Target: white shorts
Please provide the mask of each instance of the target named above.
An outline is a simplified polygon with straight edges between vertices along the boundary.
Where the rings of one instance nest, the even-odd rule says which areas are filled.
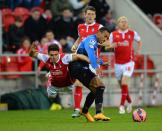
[[[132,61],[130,62],[129,62],[125,64],[115,64],[115,75],[118,80],[121,80],[122,76],[124,76],[131,77],[133,73],[134,69],[134,67],[135,63]]]
[[[47,86],[47,91],[48,97],[56,98],[54,97],[56,97],[58,92],[72,92],[72,90],[73,86],[70,86],[61,88],[53,86],[49,86],[48,88]]]

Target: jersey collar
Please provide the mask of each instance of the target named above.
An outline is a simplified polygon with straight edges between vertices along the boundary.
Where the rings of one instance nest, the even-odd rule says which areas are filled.
[[[86,26],[91,26],[95,24],[96,22],[91,23],[93,24],[87,24],[85,23]]]
[[[127,33],[128,31],[128,29],[127,29],[124,31],[118,30],[119,33]]]

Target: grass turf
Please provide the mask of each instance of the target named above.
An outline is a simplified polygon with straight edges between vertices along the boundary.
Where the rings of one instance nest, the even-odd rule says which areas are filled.
[[[76,119],[71,118],[71,115],[73,111],[72,109],[65,109],[57,111],[39,110],[35,110],[13,111],[1,111],[0,114],[0,131],[138,131],[153,131],[157,130],[162,131],[162,111],[161,107],[158,107],[154,108],[144,108],[146,111],[148,116],[146,122],[141,123],[133,122],[132,119],[132,114],[119,115],[118,112],[117,108],[105,108],[104,111],[106,115],[112,118],[111,122],[107,122],[97,121],[93,123],[87,123],[85,118],[82,116],[79,118],[74,118]],[[92,113],[90,114],[94,114],[93,109],[89,111]]]

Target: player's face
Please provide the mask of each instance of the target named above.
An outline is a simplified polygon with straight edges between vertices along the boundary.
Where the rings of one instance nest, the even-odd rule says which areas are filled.
[[[95,12],[91,10],[87,10],[85,13],[85,21],[87,24],[91,24],[95,21],[96,15],[96,13]]]
[[[51,61],[51,62],[56,63],[58,61],[59,57],[59,52],[57,51],[50,51],[49,54]]]
[[[121,19],[118,24],[119,29],[124,30],[128,29],[128,21],[125,19]]]
[[[100,33],[102,32],[97,33],[99,34],[98,37],[99,42],[102,46],[102,42],[103,43],[109,39],[109,32],[105,31],[104,32]]]

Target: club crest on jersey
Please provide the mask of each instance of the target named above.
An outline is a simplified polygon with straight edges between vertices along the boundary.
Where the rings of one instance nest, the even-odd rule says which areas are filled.
[[[94,46],[96,42],[95,40],[90,40],[89,45],[90,48],[94,48]]]
[[[131,35],[128,35],[128,39],[131,39]]]

